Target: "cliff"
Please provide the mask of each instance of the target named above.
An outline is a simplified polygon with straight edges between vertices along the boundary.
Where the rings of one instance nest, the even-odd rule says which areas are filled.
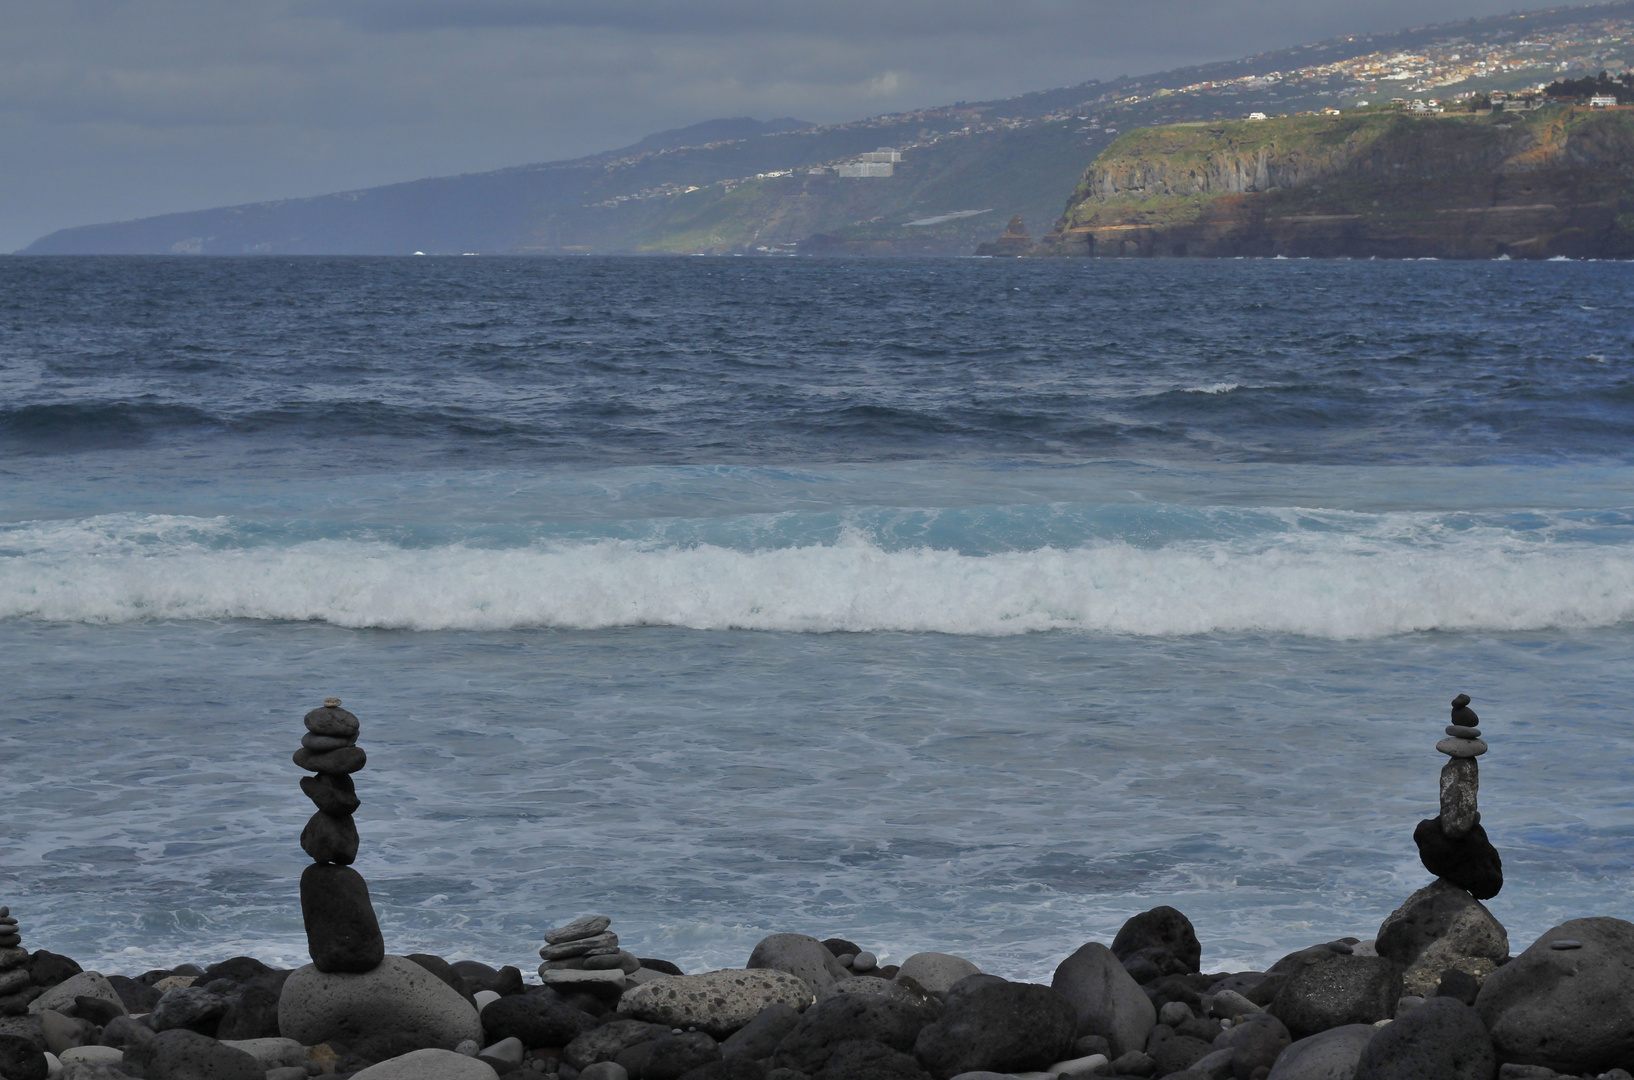
[[[1087,169],[1054,232],[1030,253],[1111,257],[1213,256],[1519,258],[1634,256],[1634,110],[1552,106],[1531,114],[1409,114],[1389,109],[1360,110],[1341,115],[1176,125],[1130,132],[1113,142]]]

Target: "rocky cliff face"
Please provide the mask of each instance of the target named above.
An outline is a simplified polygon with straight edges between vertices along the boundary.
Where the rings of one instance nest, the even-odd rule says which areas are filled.
[[[1630,257],[1634,245],[1634,109],[1595,110],[1558,107],[1523,117],[1463,114],[1419,117],[1384,111],[1151,129],[1131,133],[1109,147],[1088,169],[1055,230],[1033,253],[1108,256],[1350,256],[1471,258],[1512,257]]]

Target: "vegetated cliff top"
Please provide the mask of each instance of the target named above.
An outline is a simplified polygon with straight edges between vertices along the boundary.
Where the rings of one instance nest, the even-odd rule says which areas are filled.
[[[1263,120],[1174,125],[1129,132],[1113,142],[1090,164],[1045,248],[1053,253],[1112,255],[1204,255],[1279,254],[1471,257],[1573,255],[1619,257],[1634,244],[1634,110],[1550,106],[1535,112],[1415,115],[1388,108]]]

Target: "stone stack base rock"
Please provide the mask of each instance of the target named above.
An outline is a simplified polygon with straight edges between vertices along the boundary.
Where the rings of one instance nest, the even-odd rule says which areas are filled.
[[[19,1016],[26,1013],[28,1005],[44,991],[33,983],[29,968],[30,953],[22,947],[19,924],[8,907],[0,906],[0,1016]]]

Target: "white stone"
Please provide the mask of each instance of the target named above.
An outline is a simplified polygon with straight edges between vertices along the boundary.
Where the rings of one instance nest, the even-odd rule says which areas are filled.
[[[77,974],[47,991],[28,1005],[28,1012],[36,1015],[49,1009],[67,1014],[74,1012],[75,997],[86,996],[108,1001],[117,1006],[121,1014],[129,1013],[117,992],[104,976],[94,971],[86,971]]]
[[[59,1058],[54,1054],[47,1051],[44,1055],[47,1067],[47,1077],[55,1076],[62,1072],[63,1068],[63,1064]]]
[[[508,1037],[480,1050],[477,1056],[503,1062],[514,1067],[520,1065],[526,1053],[526,1048],[519,1038],[514,1037]]]
[[[1080,1077],[1087,1077],[1109,1063],[1108,1058],[1100,1054],[1093,1054],[1073,1059],[1060,1061],[1049,1066],[1046,1072],[1075,1080]]]
[[[354,1074],[352,1080],[497,1080],[498,1074],[491,1066],[474,1058],[466,1057],[449,1050],[423,1049],[378,1063]]]
[[[122,1061],[124,1055],[121,1049],[114,1047],[94,1045],[69,1048],[60,1055],[60,1059],[64,1065],[72,1063],[110,1064]]]
[[[279,1001],[279,1027],[282,1034],[310,1047],[334,1037],[355,1039],[367,1035],[399,1032],[419,1035],[440,1047],[452,1048],[465,1039],[481,1040],[483,1031],[476,1009],[451,987],[408,958],[387,955],[378,968],[366,973],[322,973],[311,964],[296,970],[286,980]]]
[[[294,1039],[271,1037],[245,1040],[223,1040],[223,1045],[246,1052],[266,1069],[306,1065],[308,1058],[305,1046]]]
[[[489,1004],[500,999],[502,995],[490,990],[481,990],[473,994],[473,999],[479,1013]]]
[[[546,986],[567,986],[593,984],[625,986],[626,977],[622,971],[617,969],[599,971],[564,969],[546,969],[542,968],[539,973],[541,981]]]

